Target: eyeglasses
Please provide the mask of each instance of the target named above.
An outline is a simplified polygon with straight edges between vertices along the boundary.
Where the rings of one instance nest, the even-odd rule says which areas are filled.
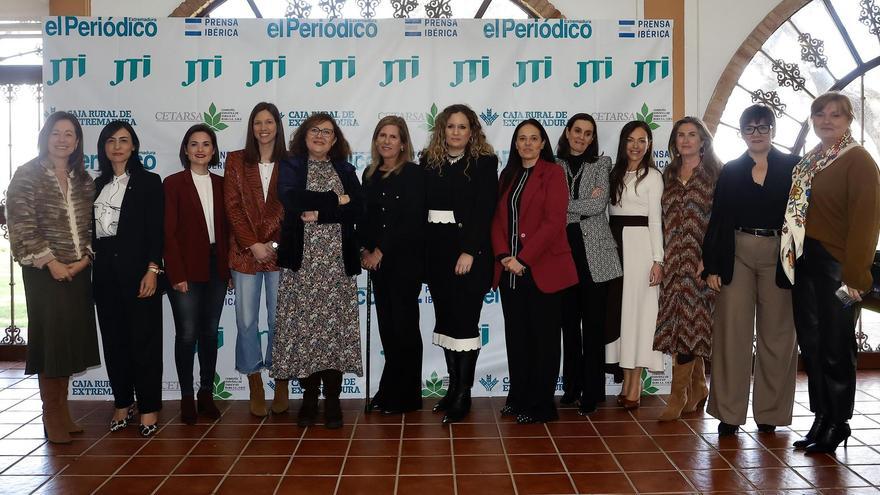
[[[764,125],[752,126],[747,126],[741,129],[741,133],[744,135],[753,135],[756,131],[760,134],[764,135],[769,134],[773,126],[765,124]]]
[[[314,127],[309,129],[309,133],[316,137],[319,136],[326,138],[330,137],[334,134],[334,130],[331,128],[324,128]]]

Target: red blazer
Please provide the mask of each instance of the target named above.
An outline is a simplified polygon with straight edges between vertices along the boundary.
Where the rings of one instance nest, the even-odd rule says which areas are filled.
[[[210,280],[209,262],[210,256],[210,247],[207,228],[199,196],[189,170],[185,170],[167,177],[164,181],[165,209],[164,226],[165,233],[164,252],[165,269],[169,281],[172,286],[183,281],[206,282]],[[213,193],[214,226],[218,274],[224,281],[230,277],[228,265],[228,247],[229,235],[224,204],[223,177],[211,173]]]
[[[258,271],[278,271],[275,258],[265,263],[258,263],[248,247],[258,242],[280,241],[280,226],[283,215],[283,208],[279,200],[277,182],[280,163],[276,163],[270,180],[268,194],[264,200],[259,164],[244,163],[244,152],[240,150],[228,154],[225,162],[224,183],[225,205],[230,228],[229,268],[241,273],[252,274]]]
[[[552,293],[579,283],[566,232],[568,200],[568,191],[563,169],[559,165],[538,159],[521,197],[519,226],[521,251],[516,256],[530,271],[539,290],[545,293]],[[510,186],[506,191],[501,191],[493,219],[491,233],[493,249],[496,258],[493,288],[498,286],[503,269],[498,256],[510,253],[508,218]]]

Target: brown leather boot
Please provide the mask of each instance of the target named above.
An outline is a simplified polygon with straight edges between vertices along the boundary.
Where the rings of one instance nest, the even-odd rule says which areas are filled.
[[[263,385],[262,377],[260,372],[256,372],[248,375],[249,394],[250,392],[249,403],[250,413],[255,416],[259,417],[263,417],[267,415],[267,411],[265,399],[265,393]]]
[[[62,410],[62,394],[66,393],[67,388],[66,384],[70,377],[57,377],[49,378],[39,375],[38,380],[42,402],[44,432],[49,442],[59,444],[66,444],[72,441],[63,418],[64,414]]]
[[[703,408],[703,406],[709,394],[709,389],[707,385],[705,372],[704,359],[701,357],[695,357],[694,362],[694,366],[689,389],[688,399],[683,410],[684,413],[691,413]]]
[[[80,433],[84,432],[83,427],[76,423],[72,418],[70,413],[68,400],[69,388],[69,380],[67,380],[62,394],[62,411],[63,413],[62,418],[65,422],[68,433]]]
[[[272,414],[281,414],[285,412],[289,409],[289,380],[285,379],[276,379],[275,382],[274,395],[271,407]]]
[[[673,376],[670,395],[667,401],[667,406],[658,418],[659,421],[672,421],[680,418],[683,409],[688,399],[688,387],[691,381],[691,375],[694,369],[695,359],[685,364],[679,364],[674,356],[673,361]]]

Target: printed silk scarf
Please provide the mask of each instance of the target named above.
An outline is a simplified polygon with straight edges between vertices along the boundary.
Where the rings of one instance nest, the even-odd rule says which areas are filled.
[[[791,283],[795,283],[795,276],[794,272],[796,259],[802,255],[805,233],[805,224],[811,193],[811,181],[820,172],[829,166],[842,154],[857,146],[849,129],[841,139],[833,146],[823,151],[821,144],[812,149],[795,167],[792,174],[792,184],[785,214],[785,222],[782,229],[782,237],[780,249],[780,254],[783,270]]]

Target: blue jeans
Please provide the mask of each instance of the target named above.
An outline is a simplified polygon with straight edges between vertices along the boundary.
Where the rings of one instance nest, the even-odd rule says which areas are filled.
[[[235,358],[237,371],[244,374],[251,374],[271,366],[272,348],[274,337],[276,305],[280,271],[258,272],[252,275],[231,270],[235,291],[235,304],[237,331]],[[265,285],[265,291],[268,326],[268,342],[265,358],[262,351],[261,340],[259,332],[259,306],[262,286]]]

